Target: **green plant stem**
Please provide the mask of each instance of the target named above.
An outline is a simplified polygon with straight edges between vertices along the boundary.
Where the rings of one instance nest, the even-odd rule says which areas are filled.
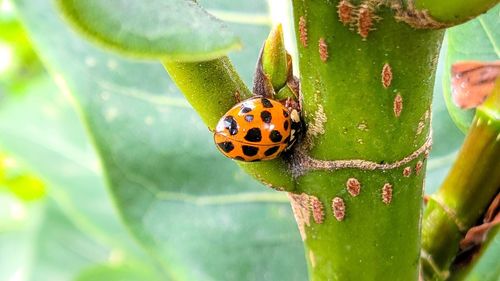
[[[434,30],[417,30],[394,19],[393,11],[385,7],[376,12],[381,21],[375,22],[365,41],[357,32],[356,22],[351,28],[340,23],[337,11],[338,1],[309,1],[293,0],[297,44],[299,48],[299,59],[305,121],[308,125],[304,153],[317,160],[318,166],[337,160],[361,159],[378,163],[393,163],[403,159],[423,145],[430,131],[428,115],[432,96],[436,63],[443,32]],[[325,216],[323,223],[316,223],[306,215],[306,220],[298,218],[299,225],[304,227],[305,250],[311,280],[417,280],[420,245],[420,222],[425,164],[425,157],[421,153],[415,160],[391,169],[369,170],[365,167],[333,170],[317,167],[302,173],[297,179],[297,192],[317,197],[322,204]],[[345,204],[345,219],[339,222],[332,213],[332,199],[336,197],[342,198]],[[360,194],[354,197],[345,189],[348,178],[356,178],[361,184]],[[391,65],[392,80],[386,89],[382,83],[382,71],[385,64]],[[392,201],[386,205],[382,199],[382,188],[387,183],[393,186]],[[394,103],[399,94],[402,98],[402,111],[398,118],[394,112]],[[294,168],[303,171],[310,163],[299,159]],[[424,166],[417,174],[415,168],[419,161],[424,161]],[[403,176],[404,168],[411,169],[411,176]],[[325,48],[329,54],[325,60]],[[295,199],[293,205],[298,206]]]
[[[475,0],[471,1],[457,0],[414,0],[415,7],[420,10],[426,10],[432,18],[442,23],[445,23],[447,26],[460,24],[477,16],[485,12],[497,4],[499,0]]]
[[[185,96],[188,101],[194,108],[211,131],[213,131],[220,118],[232,107],[238,102],[252,96],[253,95],[241,79],[230,61],[226,56],[221,58],[205,62],[191,63],[186,63],[167,61],[163,62],[165,68],[173,80]],[[237,162],[237,163],[249,174],[271,187],[280,190],[292,191],[296,188],[286,162],[281,158],[273,160],[254,163]]]
[[[478,108],[474,120],[455,163],[437,193],[431,197],[425,212],[422,234],[422,245],[423,249],[422,264],[424,276],[429,280],[443,280],[449,276],[449,268],[459,249],[459,243],[468,229],[478,221],[500,188],[500,145],[499,141],[500,127],[500,121],[498,112],[500,99],[500,87],[497,87],[495,92],[482,107]]]

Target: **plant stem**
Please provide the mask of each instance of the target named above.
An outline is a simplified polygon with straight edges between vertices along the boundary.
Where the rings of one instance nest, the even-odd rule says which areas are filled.
[[[241,79],[227,56],[210,61],[193,63],[186,63],[167,61],[163,62],[164,66],[174,81],[210,130],[213,130],[221,117],[232,107],[239,101],[250,97],[252,94]],[[271,187],[280,190],[293,191],[296,187],[289,169],[282,157],[274,160],[251,163],[238,162],[239,165],[249,174]]]
[[[456,25],[471,19],[485,12],[497,4],[499,0],[476,0],[472,1],[456,0],[415,0],[415,7],[420,10],[426,10],[434,19],[447,25]]]
[[[425,211],[422,235],[423,250],[422,265],[424,276],[429,280],[443,280],[449,276],[449,268],[459,249],[459,243],[468,229],[474,225],[481,217],[491,201],[498,192],[500,187],[500,121],[499,117],[500,87],[497,82],[496,89],[483,106],[476,109],[476,115],[456,161],[438,192],[432,196]]]
[[[424,151],[429,129],[429,116],[437,57],[443,33],[435,30],[418,30],[394,19],[394,12],[383,6],[379,8],[352,4],[346,1],[309,1],[293,0],[296,35],[298,45],[304,117],[307,124],[307,133],[292,165],[297,179],[297,192],[291,196],[296,218],[303,235],[311,280],[417,280],[420,245],[420,222],[425,161]],[[416,151],[415,158],[406,158]],[[358,181],[361,189],[357,195]]]

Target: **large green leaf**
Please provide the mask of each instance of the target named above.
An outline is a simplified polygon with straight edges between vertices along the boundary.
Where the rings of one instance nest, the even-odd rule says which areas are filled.
[[[306,276],[302,245],[285,195],[268,191],[240,171],[235,164],[219,155],[212,143],[212,137],[167,77],[160,64],[148,64],[129,61],[98,50],[74,35],[58,18],[52,5],[45,1],[18,0],[17,6],[36,46],[62,89],[74,96],[101,158],[111,192],[126,224],[142,244],[161,263],[166,279],[183,280],[305,280]],[[241,31],[251,29],[250,45],[260,45],[266,36],[268,28],[234,24],[235,29]],[[251,74],[258,51],[257,47],[238,69]]]
[[[199,61],[211,59],[222,56],[232,49],[240,48],[239,40],[223,23],[203,10],[194,0],[151,0],[146,2],[139,0],[110,0],[106,1],[94,0],[81,1],[77,0],[56,0],[67,19],[93,39],[107,46],[127,54],[139,57],[181,61]]]
[[[61,95],[53,82],[46,75],[30,84],[22,95],[4,100],[0,105],[0,146],[41,176],[48,185],[48,199],[40,202],[35,206],[18,204],[15,210],[26,217],[26,221],[21,228],[7,229],[0,237],[0,253],[16,253],[4,257],[0,254],[0,280],[9,280],[17,278],[24,280],[72,280],[83,268],[107,261],[110,257],[118,256],[130,263],[138,263],[155,270],[129,237],[119,222],[104,187],[96,156],[89,144],[79,120],[67,98]]]
[[[465,133],[468,129],[474,115],[474,110],[463,110],[457,107],[452,100],[450,83],[451,75],[450,73],[451,65],[457,62],[467,60],[493,61],[500,59],[500,28],[498,28],[500,8],[499,4],[487,13],[467,23],[448,29],[446,35],[448,46],[446,57],[445,75],[443,77],[444,94],[447,107],[453,120],[460,129]]]
[[[430,194],[436,191],[440,186],[454,161],[463,141],[464,136],[451,119],[446,106],[443,94],[443,88],[440,83],[436,83],[434,87],[434,91],[432,107],[432,125],[433,145],[429,161],[427,166],[426,183],[426,193]],[[436,75],[436,81],[442,81],[444,73],[448,71],[445,68],[445,62],[447,46],[445,41],[440,52]]]

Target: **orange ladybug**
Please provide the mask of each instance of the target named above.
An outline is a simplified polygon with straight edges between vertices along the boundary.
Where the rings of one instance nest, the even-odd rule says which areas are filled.
[[[233,107],[221,118],[216,127],[214,134],[214,140],[218,149],[226,156],[233,159],[243,161],[251,161],[270,160],[276,158],[285,150],[291,147],[296,139],[296,135],[300,129],[300,116],[296,109],[287,109],[284,105],[277,101],[259,96],[256,96],[243,101],[237,104]]]

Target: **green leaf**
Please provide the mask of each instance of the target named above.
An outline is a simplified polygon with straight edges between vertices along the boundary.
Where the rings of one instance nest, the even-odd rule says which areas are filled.
[[[194,0],[153,0],[145,2],[138,0],[111,0],[107,1],[93,0],[84,1],[74,0],[56,0],[66,18],[81,31],[93,39],[119,52],[137,57],[181,61],[200,61],[212,59],[222,56],[231,50],[241,48],[240,40],[228,29],[226,25],[202,9]]]
[[[437,190],[443,181],[455,159],[464,139],[464,135],[456,126],[450,116],[446,107],[443,92],[443,86],[438,82],[443,80],[443,75],[448,72],[445,68],[446,51],[447,47],[445,42],[441,48],[435,81],[432,108],[432,124],[433,146],[431,151],[430,158],[427,164],[427,170],[425,186],[427,194],[431,194]]]
[[[305,280],[306,272],[302,245],[286,196],[270,191],[259,185],[216,151],[210,134],[170,81],[160,64],[149,64],[134,62],[97,50],[74,35],[58,18],[48,0],[36,1],[18,0],[17,6],[37,48],[59,85],[66,93],[71,92],[98,150],[112,195],[125,222],[140,243],[157,259],[164,273],[164,279],[185,280]],[[250,43],[260,45],[266,37],[268,28],[235,25]],[[252,73],[256,56],[238,59],[245,64],[236,64],[245,73]]]
[[[157,281],[162,280],[153,272],[151,272],[149,268],[145,268],[141,266],[136,264],[124,263],[120,263],[116,264],[102,264],[88,268],[82,271],[79,275],[75,280],[78,281],[136,281],[140,280]]]
[[[110,199],[104,187],[97,160],[90,146],[77,116],[66,97],[60,94],[54,83],[46,75],[27,86],[25,93],[2,101],[0,109],[0,146],[7,151],[31,170],[42,177],[47,184],[47,199],[37,205],[17,204],[14,209],[30,221],[22,228],[8,229],[0,239],[0,252],[17,252],[16,257],[3,258],[0,254],[0,264],[10,269],[1,268],[0,280],[9,280],[13,276],[20,276],[29,280],[72,280],[82,268],[107,261],[111,256],[119,256],[128,261],[142,260],[145,266],[148,260],[132,241],[119,221],[111,205]]]
[[[446,35],[448,46],[446,57],[445,75],[443,77],[444,94],[447,107],[452,118],[456,125],[465,133],[468,129],[471,123],[475,110],[463,110],[457,107],[454,103],[451,96],[451,72],[450,74],[451,65],[457,62],[467,60],[493,61],[500,59],[500,30],[498,27],[498,17],[500,10],[500,5],[498,5],[487,13],[473,20],[461,25],[448,29]]]
[[[489,230],[480,249],[479,250],[472,259],[471,262],[464,267],[458,269],[450,279],[453,281],[498,281],[498,277],[500,276],[500,266],[498,266],[498,260],[500,260],[500,226],[496,225]]]

